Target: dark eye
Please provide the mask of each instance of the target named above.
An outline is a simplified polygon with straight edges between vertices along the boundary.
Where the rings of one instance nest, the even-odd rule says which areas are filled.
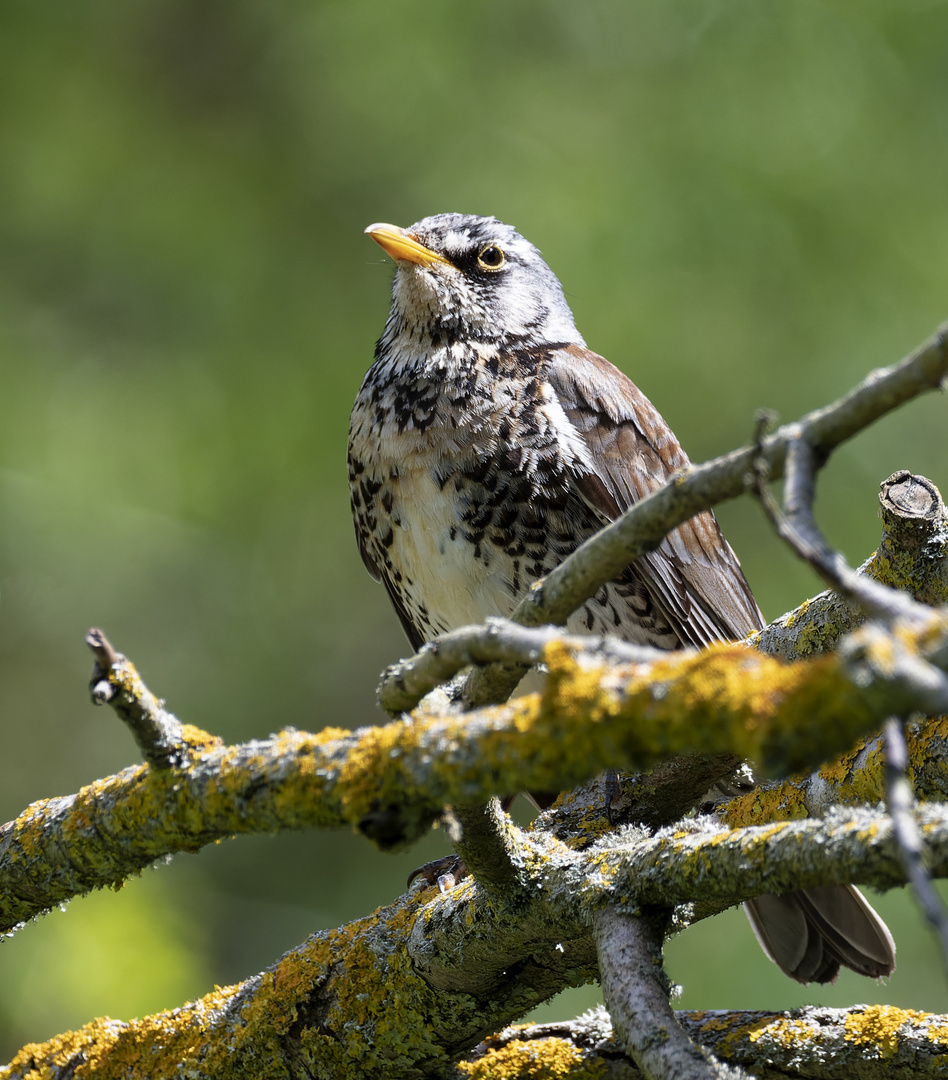
[[[492,244],[483,248],[478,255],[478,265],[483,269],[493,271],[501,269],[505,263],[505,257],[504,252],[497,246]]]

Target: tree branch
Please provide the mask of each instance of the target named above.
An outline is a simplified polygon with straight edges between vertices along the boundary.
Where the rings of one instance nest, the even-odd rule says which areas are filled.
[[[646,839],[634,833],[627,838],[611,838],[590,849],[589,879],[583,879],[575,873],[575,864],[558,867],[563,886],[576,890],[576,903],[585,892],[599,900],[603,890],[637,904],[683,904],[700,895],[696,919],[721,910],[720,900],[728,906],[760,895],[822,885],[863,884],[883,890],[905,884],[906,877],[891,819],[865,807],[834,811],[824,819],[807,819],[729,830],[709,818],[683,822]],[[938,802],[918,805],[918,824],[925,838],[925,859],[934,877],[948,877],[948,807]],[[701,911],[701,903],[713,903],[713,910]]]
[[[361,732],[284,733],[236,748],[174,719],[100,633],[89,639],[97,660],[92,690],[130,724],[148,765],[132,768],[63,799],[41,801],[0,830],[0,925],[8,928],[79,892],[118,881],[163,855],[243,832],[354,824],[384,848],[412,841],[450,804],[466,806],[496,791],[565,789],[607,768],[666,770],[653,778],[634,778],[625,794],[648,828],[628,827],[607,838],[599,809],[583,825],[577,802],[568,800],[529,833],[487,818],[468,827],[471,858],[491,863],[493,846],[503,844],[502,871],[434,896],[418,888],[367,919],[313,937],[262,974],[176,1011],[126,1025],[104,1020],[24,1051],[1,1077],[71,1077],[81,1068],[169,1075],[183,1070],[210,1077],[447,1075],[453,1062],[485,1035],[558,990],[594,978],[597,964],[588,921],[593,916],[605,981],[626,1044],[646,1053],[648,1068],[663,1076],[681,1059],[698,1069],[710,1060],[674,1032],[664,1048],[642,1036],[648,1023],[666,1024],[670,1014],[662,987],[651,976],[639,1006],[627,994],[615,949],[649,967],[663,932],[637,919],[643,906],[679,904],[674,926],[767,891],[856,881],[888,887],[906,881],[892,820],[863,809],[733,830],[704,817],[648,834],[691,805],[701,779],[736,758],[751,757],[775,775],[816,765],[896,713],[948,711],[948,613],[910,603],[890,627],[869,623],[842,639],[837,653],[793,666],[737,645],[656,656],[613,645],[498,624],[451,640],[393,678],[401,705],[461,663],[507,660],[502,681],[541,659],[550,670],[544,691],[500,707],[438,716],[423,706],[407,719]],[[871,376],[844,399],[740,451],[687,471],[584,546],[527,596],[520,617],[526,622],[562,621],[574,606],[692,514],[740,493],[755,453],[770,478],[781,476],[792,440],[804,437],[818,458],[894,406],[945,379],[948,349],[944,331],[907,361]],[[948,807],[939,803],[917,809],[919,832],[933,874],[948,876]],[[941,796],[948,784],[937,720],[917,732],[918,754],[932,750],[928,774],[912,761],[914,778]],[[944,601],[946,529],[936,515],[925,515],[916,560],[940,544],[939,570],[924,579]],[[861,1026],[856,1012],[848,1036],[869,1048],[900,1041],[888,1013],[875,1013]],[[850,775],[874,777],[871,744]],[[886,554],[876,559],[895,575],[905,570]],[[819,793],[812,777],[805,803]],[[733,821],[736,801],[723,811]]]
[[[786,1012],[682,1011],[675,1016],[691,1037],[713,1050],[720,1059],[752,1069],[757,1080],[825,1080],[829,1077],[858,1076],[860,1080],[889,1080],[896,1075],[921,1080],[943,1075],[943,1060],[948,1048],[948,1017],[893,1007],[861,1005],[848,1010],[811,1007]],[[581,1080],[593,1075],[608,1080],[638,1080],[642,1073],[622,1055],[606,1011],[598,1007],[573,1021],[512,1027],[484,1041],[461,1069],[464,1080],[491,1080],[498,1076],[526,1080],[537,1075],[537,1067],[547,1065],[551,1076]]]
[[[420,710],[413,720],[350,733],[329,728],[317,735],[287,730],[267,741],[222,748],[204,732],[189,736],[194,750],[186,767],[159,771],[140,766],[93,784],[73,796],[36,803],[0,830],[0,925],[9,929],[71,896],[118,881],[171,851],[190,850],[238,833],[353,824],[383,848],[409,843],[426,831],[445,805],[481,802],[497,791],[563,791],[608,768],[639,772],[679,752],[732,753],[759,763],[763,775],[811,767],[838,753],[893,714],[948,712],[948,679],[926,657],[948,666],[948,614],[933,613],[923,629],[897,622],[889,633],[870,623],[848,636],[837,652],[803,665],[790,665],[733,644],[718,644],[698,653],[678,652],[653,665],[599,663],[586,652],[577,657],[562,643],[547,644],[543,653],[550,673],[543,693],[458,717],[433,717]]]
[[[886,799],[887,788],[885,755],[882,734],[876,734],[864,740],[811,773],[778,782],[760,784],[752,790],[716,807],[715,814],[732,828],[775,821],[824,816],[832,807],[880,803]],[[948,716],[910,722],[906,734],[907,753],[910,764],[908,780],[916,798],[928,800],[944,800],[948,791]]]
[[[669,1002],[670,988],[662,966],[662,947],[667,914],[654,911],[632,915],[618,910],[610,903],[595,909],[592,916],[593,933],[596,942],[604,1000],[619,1044],[649,1080],[716,1080],[726,1075],[737,1077],[743,1073],[721,1067],[710,1053],[690,1039],[678,1022]]]
[[[90,688],[93,704],[100,705],[108,703],[129,728],[146,762],[158,771],[185,765],[193,750],[203,749],[210,737],[194,728],[187,729],[170,713],[164,709],[164,702],[155,698],[144,684],[133,664],[123,655],[117,652],[100,629],[92,628],[87,633],[85,639],[93,653],[95,660]],[[222,741],[218,739],[211,742],[221,746]]]

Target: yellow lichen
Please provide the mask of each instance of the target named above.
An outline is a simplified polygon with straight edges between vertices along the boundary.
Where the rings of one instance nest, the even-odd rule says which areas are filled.
[[[284,957],[274,968],[237,986],[219,988],[180,1009],[125,1023],[104,1018],[43,1044],[26,1046],[0,1075],[21,1075],[40,1080],[50,1068],[70,1062],[75,1080],[144,1076],[200,1075],[230,1080],[261,1080],[284,1075],[282,1041],[320,985],[333,976],[335,993],[325,1019],[326,1033],[300,1025],[300,1048],[311,1075],[322,1080],[387,1076],[389,1069],[408,1068],[420,1060],[432,1060],[441,1053],[432,1024],[439,998],[414,972],[405,947],[408,926],[419,910],[417,897],[399,902],[342,928],[317,934]]]
[[[848,1014],[845,1018],[845,1039],[861,1046],[872,1047],[884,1058],[893,1056],[898,1048],[898,1033],[900,1028],[907,1023],[924,1019],[927,1014],[911,1010],[903,1010],[893,1006],[881,1005],[868,1006],[863,1012]]]
[[[188,747],[192,753],[200,753],[223,745],[223,739],[218,736],[213,735],[198,727],[190,724],[182,724],[179,733],[181,739]]]
[[[461,1062],[457,1069],[472,1080],[526,1080],[556,1080],[567,1077],[571,1080],[594,1080],[605,1075],[605,1062],[601,1059],[584,1060],[583,1055],[570,1041],[561,1038],[550,1037],[534,1040],[516,1040],[489,1050],[473,1062]]]
[[[910,729],[907,733],[907,742],[909,754],[909,771],[912,776],[922,769],[931,759],[933,754],[942,755],[948,742],[948,715],[926,720],[923,727],[919,730]]]
[[[722,819],[732,828],[754,825],[780,820],[786,821],[803,819],[809,815],[805,803],[805,792],[798,782],[789,781],[771,788],[757,788],[745,794],[730,800],[720,811]]]
[[[788,1048],[805,1041],[816,1038],[816,1032],[804,1020],[780,1017],[753,1024],[747,1031],[747,1037],[752,1044],[763,1038],[770,1039]]]
[[[717,1046],[717,1051],[726,1056],[733,1053],[733,1048],[737,1046],[759,1026],[759,1021],[746,1022],[742,1013],[736,1012],[724,1012],[715,1014],[701,1024],[700,1030],[712,1045]],[[719,1039],[713,1038],[720,1035]]]
[[[740,1016],[740,1014],[727,1012],[722,1014],[718,1013],[713,1014],[710,1019],[702,1022],[701,1027],[701,1031],[706,1034],[711,1034],[721,1032],[730,1032],[734,1026],[735,1018]]]

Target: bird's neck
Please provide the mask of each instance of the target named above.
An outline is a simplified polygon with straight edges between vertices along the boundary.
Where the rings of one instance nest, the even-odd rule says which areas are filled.
[[[387,378],[408,379],[445,379],[463,374],[476,366],[477,356],[472,344],[458,340],[427,326],[409,325],[396,317],[390,316],[382,336],[377,342],[375,352],[375,367],[382,370]]]

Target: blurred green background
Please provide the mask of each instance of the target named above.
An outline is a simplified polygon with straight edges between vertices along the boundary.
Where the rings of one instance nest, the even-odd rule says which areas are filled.
[[[345,475],[347,415],[387,312],[392,267],[361,230],[377,219],[404,224],[446,209],[498,215],[536,242],[560,277],[587,341],[637,379],[699,461],[747,440],[760,405],[793,419],[911,349],[948,316],[948,4],[915,0],[777,3],[706,0],[449,4],[215,0],[47,5],[7,0],[0,24],[0,821],[138,759],[132,740],[109,711],[89,705],[86,627],[100,625],[180,717],[237,742],[281,728],[375,723],[375,674],[407,649],[384,593],[364,572],[351,533]],[[400,857],[380,855],[354,835],[304,835],[239,839],[148,872],[118,893],[94,894],[27,927],[0,946],[0,1061],[22,1044],[104,1013],[123,1018],[167,1007],[258,971],[310,932],[367,912],[400,892],[407,869],[444,849],[439,837]],[[900,969],[886,988],[845,977],[836,988],[804,990],[781,977],[758,950],[738,911],[693,929],[669,948],[684,1006],[782,1008],[805,1002],[877,1001],[948,1011],[946,981],[910,897],[892,893],[880,901],[900,941]],[[894,469],[909,468],[948,486],[945,399],[934,394],[881,423],[835,456],[820,483],[820,516],[832,541],[857,563],[876,546],[876,487]],[[819,588],[771,536],[754,505],[724,506],[720,517],[770,618]],[[572,1015],[596,997],[594,990],[554,1003],[551,1014]]]

